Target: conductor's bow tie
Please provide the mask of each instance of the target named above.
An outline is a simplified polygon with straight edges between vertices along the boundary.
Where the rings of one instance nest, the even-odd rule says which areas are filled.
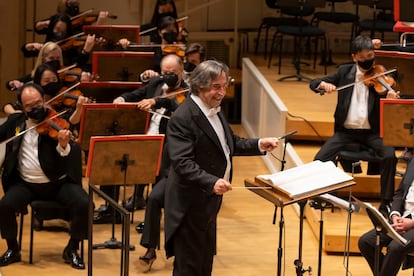
[[[215,115],[221,111],[221,107],[220,106],[213,108],[209,109],[209,111],[208,116],[211,117]]]

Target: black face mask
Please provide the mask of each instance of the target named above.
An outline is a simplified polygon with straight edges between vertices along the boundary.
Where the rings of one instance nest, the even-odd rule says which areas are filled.
[[[42,87],[43,89],[45,94],[47,95],[54,96],[60,91],[63,86],[60,82],[51,82]]]
[[[70,5],[66,5],[66,11],[68,15],[72,17],[78,15],[79,13],[79,5],[77,4],[72,4]]]
[[[160,18],[164,17],[169,16],[174,18],[175,14],[172,12],[163,12],[165,13],[161,13],[159,14],[159,18]]]
[[[184,64],[184,69],[187,73],[191,73],[196,67],[196,65],[192,63],[188,62],[187,62],[185,63]]]
[[[178,77],[177,74],[173,73],[169,73],[171,74],[164,74],[163,77],[164,82],[166,83],[169,88],[175,88],[175,85],[176,87],[178,81]]]
[[[31,119],[32,119],[38,122],[42,121],[46,117],[48,113],[47,112],[43,106],[41,106],[39,107],[34,108],[29,112],[27,112],[27,116]]]
[[[60,68],[60,61],[58,60],[51,60],[53,61],[49,61],[45,63],[47,64],[51,67],[56,71],[58,71]]]
[[[162,36],[165,41],[169,44],[174,44],[172,43],[176,42],[177,38],[177,33],[173,31],[168,31],[170,32],[163,33],[163,35]]]
[[[367,70],[371,69],[374,63],[375,59],[376,58],[371,58],[373,59],[368,59],[364,61],[360,62],[362,61],[357,61],[358,64],[362,69]]]
[[[54,40],[57,41],[61,40],[65,38],[66,38],[66,33],[64,32],[54,32],[53,35]]]

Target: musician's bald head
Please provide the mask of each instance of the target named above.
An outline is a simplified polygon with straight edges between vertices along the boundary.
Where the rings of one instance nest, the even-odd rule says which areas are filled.
[[[161,62],[161,73],[164,77],[165,82],[167,83],[170,88],[175,88],[180,85],[181,82],[183,78],[184,70],[184,64],[182,60],[178,55],[174,54],[170,54],[165,56],[164,56]],[[174,76],[175,74],[177,77],[176,79]],[[171,80],[171,82],[168,81]]]

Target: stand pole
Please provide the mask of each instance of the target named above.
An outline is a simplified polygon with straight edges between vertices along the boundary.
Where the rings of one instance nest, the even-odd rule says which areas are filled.
[[[299,276],[304,276],[302,275],[306,272],[312,273],[312,268],[309,266],[307,270],[303,269],[302,256],[303,230],[304,212],[304,208],[306,204],[307,200],[303,200],[298,202],[300,209],[300,220],[299,239],[298,257],[299,258],[294,261],[294,264],[296,268],[296,275]]]
[[[380,226],[377,226],[375,227],[376,231],[376,238],[375,251],[374,268],[374,276],[379,276],[379,267],[380,249],[381,251],[380,242],[380,236],[382,229]]]
[[[278,255],[277,274],[277,276],[281,276],[282,268],[282,261],[283,251],[282,242],[284,225],[283,208],[282,206],[281,209],[280,213],[279,230],[279,238]],[[277,207],[276,205],[275,214],[276,214]]]

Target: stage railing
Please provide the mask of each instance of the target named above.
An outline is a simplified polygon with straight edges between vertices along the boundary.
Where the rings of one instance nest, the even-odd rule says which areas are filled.
[[[288,109],[266,79],[252,62],[249,58],[243,58],[242,69],[242,124],[246,131],[250,137],[255,137],[280,136],[286,133],[286,124]],[[286,148],[285,161],[286,159],[285,169],[304,164],[289,142]],[[280,171],[281,167],[281,162],[269,154],[263,157],[266,165],[271,173]],[[278,159],[282,159],[283,153],[283,144],[281,144],[274,152]]]

